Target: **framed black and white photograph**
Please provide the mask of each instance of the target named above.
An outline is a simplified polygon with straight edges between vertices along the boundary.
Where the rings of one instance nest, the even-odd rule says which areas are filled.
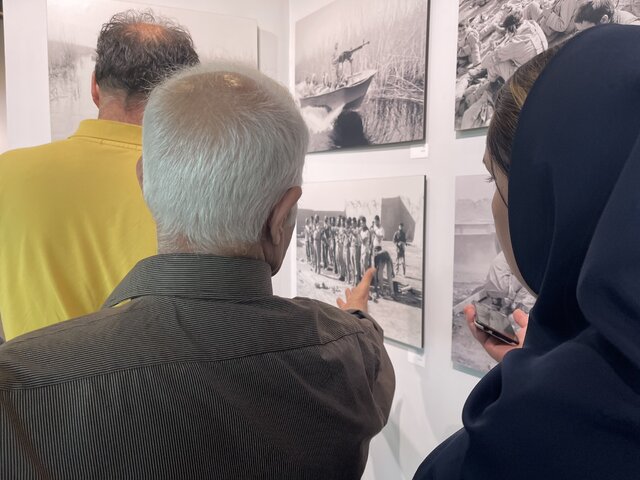
[[[455,113],[455,125],[457,130],[466,130],[488,126],[493,114],[495,99],[500,88],[518,68],[539,53],[566,40],[580,31],[601,24],[611,23],[626,24],[640,24],[640,0],[546,0],[536,1],[514,0],[459,0],[459,11]]]
[[[295,23],[295,93],[311,135],[309,153],[343,148],[423,140],[425,133],[425,106],[428,5],[427,0],[337,0]]]
[[[296,255],[297,295],[309,297],[334,305],[339,296],[344,297],[344,290],[357,284],[368,267],[375,266],[378,272],[370,290],[369,313],[382,325],[386,337],[417,348],[422,348],[423,306],[423,262],[425,194],[426,182],[423,176],[389,178],[305,184],[299,205],[296,230],[297,246]]]
[[[491,203],[495,189],[495,185],[486,181],[486,175],[460,176],[456,181],[455,238],[453,299],[452,322],[452,362],[456,365],[480,374],[486,373],[496,364],[472,335],[468,328],[463,311],[464,307],[476,302],[506,319],[514,334],[518,327],[511,314],[518,307],[527,313],[536,301],[512,273],[502,252],[497,237],[491,210]]]
[[[95,64],[94,57],[97,39],[102,26],[116,13],[130,9],[148,11],[172,20],[187,28],[193,39],[195,48],[201,59],[226,58],[258,66],[257,22],[252,19],[219,15],[214,13],[128,2],[104,0],[48,0],[47,7],[50,109],[52,140],[64,139],[74,132],[80,121],[89,118],[97,118],[98,111],[91,98],[90,81]]]

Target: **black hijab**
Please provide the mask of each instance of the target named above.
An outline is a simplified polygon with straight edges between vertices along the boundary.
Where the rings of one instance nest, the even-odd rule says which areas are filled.
[[[524,279],[539,296],[531,315],[524,348],[511,351],[500,364],[481,380],[468,399],[463,412],[464,428],[436,449],[422,465],[414,478],[524,479],[640,479],[640,27],[611,25],[592,28],[575,37],[557,53],[534,85],[523,108],[513,146],[509,185],[509,223],[515,258]]]

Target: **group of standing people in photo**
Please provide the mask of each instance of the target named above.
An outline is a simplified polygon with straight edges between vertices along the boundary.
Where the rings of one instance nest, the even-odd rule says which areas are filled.
[[[366,216],[350,217],[341,215],[329,217],[325,216],[323,220],[318,214],[305,219],[304,233],[306,258],[315,273],[319,274],[323,271],[333,271],[339,280],[355,286],[360,282],[365,271],[373,265],[378,271],[374,279],[375,299],[385,295],[385,279],[390,295],[394,296],[393,278],[402,266],[402,274],[406,275],[406,266],[405,253],[407,240],[404,225],[400,223],[398,229],[394,234],[393,241],[396,247],[395,274],[394,263],[389,252],[383,249],[382,243],[385,237],[385,229],[381,224],[379,215],[375,215],[372,224],[368,226]]]
[[[624,6],[612,0],[554,0],[539,2],[525,2],[519,1],[499,2],[499,10],[493,11],[486,0],[475,0],[472,6],[480,13],[462,18],[458,26],[458,78],[456,90],[456,110],[457,126],[462,130],[486,126],[493,114],[495,98],[499,89],[519,67],[546,49],[563,41],[581,30],[605,23],[636,24],[640,22],[632,6]]]

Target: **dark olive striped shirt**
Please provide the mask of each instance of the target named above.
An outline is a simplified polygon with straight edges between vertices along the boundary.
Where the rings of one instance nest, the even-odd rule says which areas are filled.
[[[158,255],[141,261],[114,291],[102,311],[24,335],[0,346],[0,479],[354,479],[362,476],[370,438],[380,431],[388,418],[394,387],[394,373],[383,345],[382,331],[376,323],[311,299],[283,299],[272,294],[269,265],[260,261],[191,254]]]

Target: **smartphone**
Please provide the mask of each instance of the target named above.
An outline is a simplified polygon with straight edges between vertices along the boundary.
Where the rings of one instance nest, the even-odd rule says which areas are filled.
[[[490,335],[507,344],[512,345],[519,345],[519,341],[512,325],[508,318],[508,316],[489,305],[477,302],[473,302],[476,312],[474,322],[477,327]]]

